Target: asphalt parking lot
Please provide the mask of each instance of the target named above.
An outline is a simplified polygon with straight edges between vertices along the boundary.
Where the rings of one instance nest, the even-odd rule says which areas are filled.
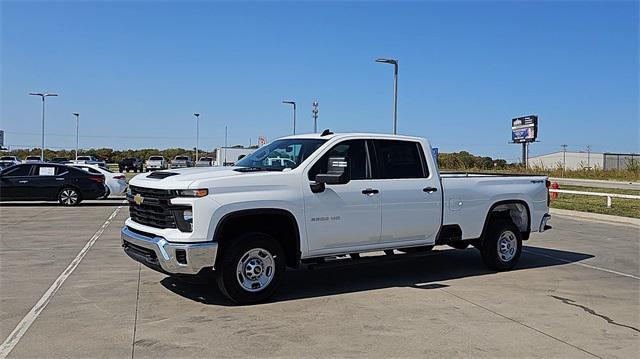
[[[75,208],[62,208],[53,203],[3,204],[0,208],[0,335],[3,341],[1,355],[18,358],[33,357],[405,357],[551,357],[570,358],[593,357],[636,358],[640,349],[640,256],[639,227],[554,216],[552,232],[531,236],[516,271],[495,273],[485,269],[476,250],[437,249],[427,255],[407,258],[399,256],[378,262],[289,271],[284,284],[270,303],[243,307],[231,306],[212,285],[187,283],[154,272],[130,260],[120,248],[119,230],[128,212],[121,200],[87,201]]]

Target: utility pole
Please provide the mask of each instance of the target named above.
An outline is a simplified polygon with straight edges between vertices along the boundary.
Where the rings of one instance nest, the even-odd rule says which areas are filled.
[[[196,118],[196,139],[195,158],[195,162],[199,161],[198,160],[198,156],[199,138],[199,118],[200,114],[199,113],[195,113],[193,114]]]
[[[589,169],[591,169],[590,163],[590,159],[591,145],[588,144],[586,147],[587,151],[587,162],[588,160],[587,167]]]
[[[566,144],[562,144],[561,146],[563,150],[563,176],[566,169],[566,152],[568,145]]]
[[[44,161],[44,155],[45,133],[45,98],[47,97],[54,96],[58,96],[57,94],[53,93],[29,93],[29,95],[36,96],[40,96],[42,99],[42,129],[41,150],[41,161]]]
[[[76,140],[75,159],[77,162],[78,158],[79,140],[79,113],[73,113],[73,114],[76,118]]]
[[[313,109],[312,110],[314,122],[314,133],[317,133],[317,128],[318,110],[318,102],[319,101],[315,100],[314,101],[312,104]]]
[[[225,133],[224,150],[224,159],[223,166],[226,164],[227,160],[227,147],[228,131],[228,127],[229,126],[225,125]]]
[[[522,163],[525,169],[529,168],[528,167],[528,147],[529,143],[527,142],[523,142],[522,145]]]

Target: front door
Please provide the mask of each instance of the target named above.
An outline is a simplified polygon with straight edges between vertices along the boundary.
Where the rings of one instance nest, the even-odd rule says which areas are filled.
[[[328,157],[344,157],[348,159],[351,173],[351,181],[345,184],[333,185],[327,184],[324,191],[317,193],[312,192],[310,186],[303,186],[307,234],[309,250],[313,254],[329,253],[352,247],[379,243],[381,220],[380,197],[373,189],[374,183],[371,177],[371,167],[365,140],[347,140],[337,144],[329,150],[314,163],[308,171],[308,181],[313,184],[316,173],[326,173]]]
[[[30,176],[33,165],[18,165],[16,166],[5,170],[0,180],[0,198],[4,200],[17,200],[30,197],[32,188],[31,178],[33,177]]]

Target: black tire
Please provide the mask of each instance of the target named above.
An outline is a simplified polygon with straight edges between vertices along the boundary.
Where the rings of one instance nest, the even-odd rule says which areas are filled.
[[[262,233],[255,232],[241,235],[230,243],[222,252],[222,257],[218,263],[216,277],[218,286],[223,294],[237,304],[250,304],[264,301],[273,295],[280,283],[285,271],[285,256],[282,247],[272,236]],[[261,278],[267,283],[260,283],[260,280],[252,280],[251,275]],[[253,291],[245,288],[253,286]],[[247,263],[244,267],[240,263]],[[239,272],[239,267],[244,269]]]
[[[458,241],[454,242],[448,243],[449,246],[455,249],[463,250],[467,248],[469,246],[469,242],[467,241]]]
[[[416,253],[428,252],[432,250],[434,248],[433,244],[428,246],[413,247],[405,248],[399,248],[398,251],[409,254]]]
[[[103,199],[107,199],[109,197],[110,193],[110,189],[108,188],[106,188],[106,191],[104,196],[100,198]]]
[[[484,239],[480,248],[482,258],[486,266],[494,270],[502,271],[512,269],[517,263],[520,257],[522,249],[522,236],[519,230],[511,221],[503,219],[497,219],[492,221],[488,230],[487,235]],[[513,250],[514,245],[518,246]]]
[[[82,201],[81,196],[79,192],[75,188],[71,187],[64,187],[59,191],[58,196],[58,201],[61,205],[66,206],[73,206],[77,205]]]

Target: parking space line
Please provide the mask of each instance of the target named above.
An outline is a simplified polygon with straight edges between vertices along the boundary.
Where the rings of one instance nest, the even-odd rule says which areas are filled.
[[[587,264],[568,260],[562,258],[544,254],[538,253],[529,250],[523,249],[523,252],[530,254],[546,257],[566,263],[580,266],[609,273],[640,280],[640,277],[630,274],[616,271],[608,269]]]
[[[85,256],[112,221],[123,207],[126,200],[115,209],[107,219],[89,240],[68,266],[53,283],[33,307],[18,324],[10,334],[0,346],[0,359],[6,358],[51,300],[66,280],[74,271]]]

